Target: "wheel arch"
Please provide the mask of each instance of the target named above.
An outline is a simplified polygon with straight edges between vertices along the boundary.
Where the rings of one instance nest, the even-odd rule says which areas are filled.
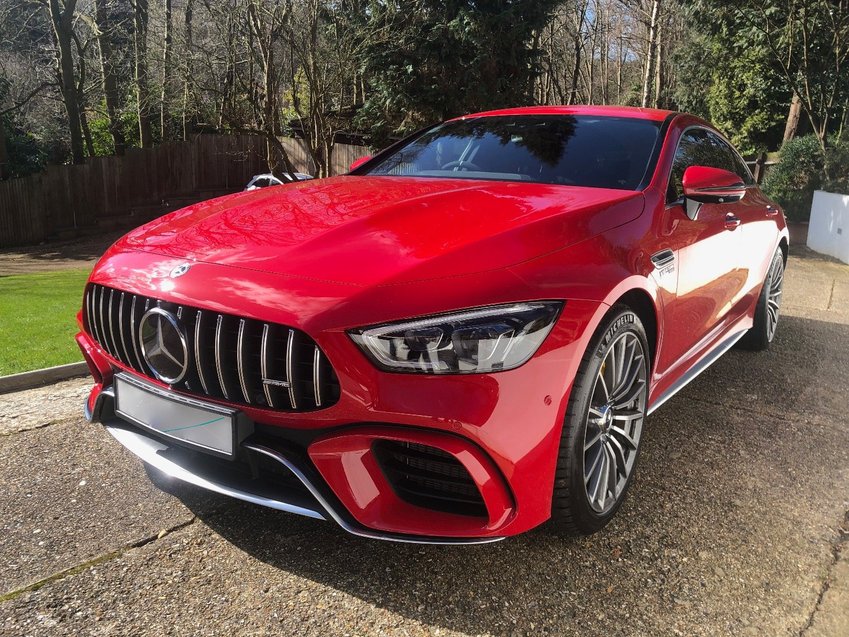
[[[643,288],[633,288],[623,294],[611,305],[611,309],[617,305],[624,305],[630,308],[640,319],[646,332],[651,358],[651,368],[653,369],[657,354],[658,338],[658,317],[655,301],[649,293]]]
[[[662,342],[663,317],[661,312],[662,308],[662,302],[658,295],[657,288],[653,279],[640,276],[630,276],[610,291],[603,303],[606,309],[600,313],[591,328],[594,333],[616,305],[625,306],[632,310],[640,318],[646,332],[651,358],[651,367],[653,371]]]

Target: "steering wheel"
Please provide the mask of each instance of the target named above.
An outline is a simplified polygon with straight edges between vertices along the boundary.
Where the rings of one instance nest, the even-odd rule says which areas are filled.
[[[481,172],[480,167],[470,161],[462,160],[456,160],[447,163],[441,166],[440,170],[447,170],[453,168],[460,168],[466,170],[470,170],[474,171]]]

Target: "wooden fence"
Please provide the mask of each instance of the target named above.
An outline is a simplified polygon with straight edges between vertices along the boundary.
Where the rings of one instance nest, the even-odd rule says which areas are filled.
[[[82,233],[138,225],[164,213],[201,200],[241,190],[254,174],[267,172],[265,141],[257,136],[202,135],[191,141],[163,144],[148,150],[131,149],[123,156],[95,157],[80,165],[52,166],[40,174],[0,182],[0,248],[36,244],[58,237],[72,237]],[[347,167],[354,158],[367,152],[366,147],[337,144],[333,152],[331,174],[347,172]],[[314,174],[314,169],[300,140],[284,138],[283,142],[297,170]]]

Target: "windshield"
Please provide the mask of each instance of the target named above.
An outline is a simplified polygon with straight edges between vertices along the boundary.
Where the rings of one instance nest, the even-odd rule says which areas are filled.
[[[361,170],[356,174],[503,180],[633,190],[638,189],[648,169],[660,129],[660,123],[641,119],[582,115],[554,115],[550,116],[489,116],[447,122],[430,129],[388,155]]]

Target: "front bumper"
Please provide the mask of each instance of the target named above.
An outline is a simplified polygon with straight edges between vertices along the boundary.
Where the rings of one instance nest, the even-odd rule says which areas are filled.
[[[504,538],[499,535],[469,536],[476,531],[483,533],[501,527],[514,511],[507,489],[483,453],[460,440],[446,440],[430,432],[395,431],[385,427],[359,427],[340,435],[323,436],[308,448],[312,464],[292,445],[283,444],[269,436],[253,435],[241,443],[240,456],[245,461],[240,467],[231,462],[189,449],[154,435],[124,420],[115,413],[113,388],[97,386],[92,392],[93,400],[86,401],[85,416],[91,422],[100,422],[115,439],[144,462],[168,476],[217,493],[289,513],[335,522],[346,531],[358,536],[400,542],[438,544],[472,544],[493,542]],[[474,471],[475,479],[481,484],[488,510],[495,511],[486,520],[473,523],[465,516],[431,512],[417,524],[414,520],[424,513],[389,493],[391,488],[375,463],[370,447],[377,440],[425,441],[455,450]],[[329,486],[325,475],[334,475],[330,483],[358,484],[356,489],[341,489],[344,504]],[[357,520],[364,515],[373,517],[382,530],[368,527]],[[384,495],[364,501],[361,493],[370,490]],[[258,460],[263,460],[265,467],[272,466],[272,471],[260,470]],[[423,534],[408,533],[405,529],[422,530]],[[439,529],[445,530],[452,535],[439,536]]]
[[[287,413],[211,399],[215,403],[238,409],[256,425],[255,435],[244,441],[242,450],[249,468],[260,459],[295,481],[264,483],[249,472],[236,472],[232,463],[222,465],[141,430],[114,415],[111,388],[114,372],[138,374],[111,356],[83,331],[76,338],[96,381],[86,407],[92,420],[102,422],[114,437],[143,460],[171,476],[231,496],[286,511],[335,521],[351,533],[400,541],[450,543],[487,542],[523,532],[544,522],[550,516],[552,488],[563,419],[571,383],[590,331],[586,329],[604,308],[594,301],[569,301],[567,309],[537,354],[520,368],[501,373],[438,377],[387,373],[376,370],[341,331],[316,332],[311,334],[328,355],[339,375],[342,394],[337,404],[325,409],[300,413]],[[401,496],[377,457],[376,446],[383,441],[435,448],[465,467],[486,509],[475,515],[433,509]],[[146,379],[166,390],[166,385]]]
[[[345,531],[361,537],[411,543],[446,544],[473,544],[494,542],[504,538],[500,536],[482,537],[433,537],[376,531],[360,524],[349,515],[323,483],[317,474],[292,454],[288,454],[255,441],[247,440],[242,444],[243,452],[259,455],[278,466],[279,470],[287,473],[288,480],[280,480],[277,484],[235,471],[227,462],[170,444],[143,431],[115,415],[113,407],[114,395],[110,386],[99,392],[92,408],[86,403],[85,413],[87,420],[101,422],[105,428],[117,441],[147,464],[168,476],[211,491],[270,508],[311,518],[336,522]]]

